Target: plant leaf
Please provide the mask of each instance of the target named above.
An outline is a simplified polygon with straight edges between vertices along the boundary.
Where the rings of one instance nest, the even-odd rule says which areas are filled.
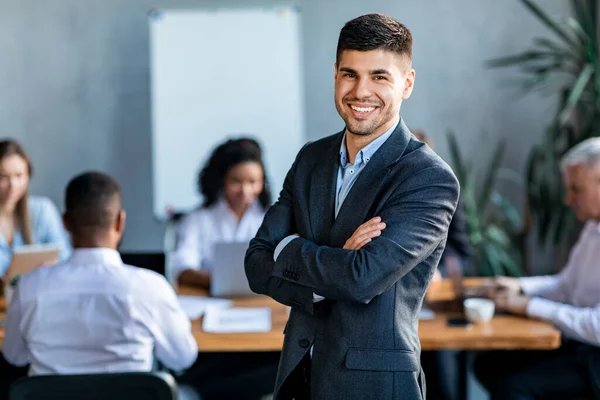
[[[498,251],[498,255],[504,268],[505,275],[514,277],[518,277],[522,276],[522,271],[515,259],[509,252],[502,250]]]
[[[574,46],[578,45],[571,36],[570,36],[562,29],[558,23],[551,18],[543,11],[536,5],[530,0],[521,0],[528,9],[543,23],[566,42],[568,44]]]
[[[487,205],[490,201],[491,194],[496,182],[497,173],[503,158],[505,146],[505,142],[501,141],[495,150],[493,155],[492,160],[487,170],[485,175],[484,180],[480,194],[477,202],[478,210],[485,211]]]
[[[457,142],[455,134],[451,130],[447,136],[452,163],[456,171],[457,176],[461,184],[465,184],[467,175],[460,150]]]
[[[505,198],[496,191],[493,191],[491,198],[492,203],[499,207],[506,218],[510,223],[513,229],[521,229],[522,220],[516,207]]]
[[[590,38],[582,25],[575,19],[571,17],[567,17],[566,24],[574,31],[584,44],[586,44],[589,42]]]
[[[510,240],[506,233],[499,228],[496,224],[490,223],[487,227],[486,232],[486,236],[492,242],[502,246],[509,246]]]
[[[503,271],[501,259],[495,246],[489,244],[485,246],[487,260],[489,265],[491,269],[491,276],[498,276],[503,275]]]
[[[594,73],[595,69],[593,64],[587,63],[582,69],[570,92],[564,108],[559,115],[558,119],[561,124],[565,124],[570,117],[575,106],[579,101],[586,88],[587,85]]]
[[[577,45],[569,45],[566,47],[549,39],[545,38],[535,38],[534,43],[538,46],[554,51],[558,56],[560,55],[567,56],[577,62],[581,60],[581,54],[577,52],[573,47]]]
[[[595,29],[593,29],[594,24],[590,14],[591,14],[592,10],[587,8],[581,0],[571,0],[571,4],[575,15],[578,22],[582,26],[589,37],[593,38],[595,34]]]
[[[555,52],[541,51],[535,51],[531,50],[525,52],[513,55],[500,58],[492,59],[486,61],[486,65],[491,68],[505,67],[515,65],[521,64],[525,62],[549,58],[556,58],[561,56]]]

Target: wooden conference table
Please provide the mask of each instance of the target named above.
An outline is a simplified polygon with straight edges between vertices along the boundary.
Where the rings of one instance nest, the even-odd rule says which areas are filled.
[[[525,349],[538,350],[559,348],[561,339],[560,332],[552,325],[546,322],[503,314],[495,315],[491,321],[466,328],[448,326],[447,321],[449,317],[462,315],[455,310],[457,294],[452,282],[447,280],[433,282],[429,287],[426,298],[426,303],[435,313],[435,318],[419,321],[419,334],[422,350],[444,350],[449,349],[460,350],[457,354],[458,375],[456,385],[459,400],[466,400],[468,396],[468,357],[471,350],[508,350]],[[272,311],[272,330],[267,333],[251,333],[219,334],[203,332],[201,319],[192,322],[193,332],[200,352],[211,352],[280,351],[283,344],[283,331],[288,318],[288,308],[267,297],[234,298],[233,307],[270,307]],[[206,295],[205,291],[189,287],[181,287],[178,293],[188,295]],[[463,287],[475,287],[481,285],[483,278],[468,278],[463,281]]]
[[[423,350],[455,349],[460,350],[525,349],[554,349],[560,345],[560,332],[549,323],[510,315],[496,315],[490,322],[473,326],[469,329],[465,328],[448,327],[446,322],[455,312],[436,309],[435,305],[450,302],[457,297],[451,281],[444,280],[431,283],[427,296],[427,302],[436,313],[435,319],[419,321],[419,336]],[[200,352],[280,351],[283,343],[283,330],[288,318],[288,308],[267,297],[259,296],[255,297],[233,299],[233,307],[270,307],[272,311],[272,330],[267,333],[236,333],[228,334],[203,332],[201,319],[193,321],[192,327]],[[206,296],[206,290],[185,286],[179,288],[178,294]],[[477,286],[482,282],[482,278],[467,278],[464,282],[465,286]],[[6,309],[6,302],[0,297],[0,319],[4,320]],[[4,329],[0,326],[0,346],[4,337]]]
[[[549,323],[510,315],[496,315],[490,322],[466,328],[447,327],[447,317],[456,316],[457,312],[436,309],[436,305],[443,305],[450,302],[457,297],[451,281],[443,280],[431,283],[427,296],[427,302],[436,313],[435,319],[419,321],[419,334],[422,350],[456,349],[461,350],[476,350],[543,349],[554,349],[560,345],[560,332]],[[272,330],[267,333],[243,333],[227,334],[202,332],[201,318],[193,322],[193,330],[200,352],[257,351],[280,351],[283,343],[283,330],[288,318],[288,308],[267,297],[234,298],[233,307],[270,307],[272,311]],[[206,295],[205,290],[189,287],[180,287],[178,293],[188,295]],[[467,278],[464,282],[465,286],[477,286],[482,282],[482,278]]]
[[[462,350],[458,355],[459,375],[457,384],[460,400],[467,399],[467,360],[468,350],[554,349],[560,346],[560,332],[549,323],[508,315],[497,315],[489,322],[467,328],[447,327],[447,321],[449,317],[460,315],[447,306],[458,297],[451,280],[434,281],[429,287],[426,298],[426,303],[436,313],[432,320],[422,320],[419,324],[419,336],[423,350],[438,350],[449,349]],[[266,333],[239,333],[227,334],[202,332],[202,318],[192,321],[192,329],[200,352],[240,352],[263,351],[280,351],[283,344],[283,331],[288,318],[288,308],[267,297],[238,298],[233,300],[233,307],[269,307],[272,311],[272,330]],[[201,289],[183,286],[178,289],[178,294],[206,296],[207,292]],[[482,278],[467,278],[462,282],[465,287],[481,285]],[[4,298],[0,298],[0,319],[4,321],[6,309]],[[0,347],[4,337],[4,328],[0,326]]]

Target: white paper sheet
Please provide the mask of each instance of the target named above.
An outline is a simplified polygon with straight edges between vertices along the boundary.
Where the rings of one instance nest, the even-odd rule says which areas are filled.
[[[208,309],[218,308],[216,309],[231,307],[233,301],[226,299],[208,297],[192,296],[179,295],[178,298],[180,305],[188,317],[192,320],[196,319],[206,313]]]
[[[212,308],[207,311],[203,321],[203,329],[205,332],[218,333],[232,333],[255,332],[269,332],[272,326],[271,315],[271,309],[267,307],[261,308],[230,308],[224,309]]]

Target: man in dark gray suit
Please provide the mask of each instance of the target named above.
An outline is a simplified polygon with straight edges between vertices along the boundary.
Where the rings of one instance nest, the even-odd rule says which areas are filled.
[[[423,399],[425,388],[419,360],[418,316],[425,292],[444,249],[448,228],[458,200],[459,185],[450,168],[432,151],[414,138],[399,116],[401,102],[412,94],[415,73],[411,66],[412,38],[407,28],[392,18],[379,14],[368,14],[348,22],[340,32],[335,69],[335,105],[346,126],[342,132],[306,145],[299,153],[288,174],[278,201],[268,210],[263,223],[246,254],[245,267],[251,288],[291,307],[275,390],[276,399]]]

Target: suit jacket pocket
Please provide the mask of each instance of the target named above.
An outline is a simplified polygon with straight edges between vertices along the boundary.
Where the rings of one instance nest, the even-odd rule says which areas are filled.
[[[409,350],[385,349],[373,349],[349,348],[346,354],[345,365],[347,369],[378,371],[396,371],[415,372],[420,370],[420,366],[419,361],[415,353]]]

